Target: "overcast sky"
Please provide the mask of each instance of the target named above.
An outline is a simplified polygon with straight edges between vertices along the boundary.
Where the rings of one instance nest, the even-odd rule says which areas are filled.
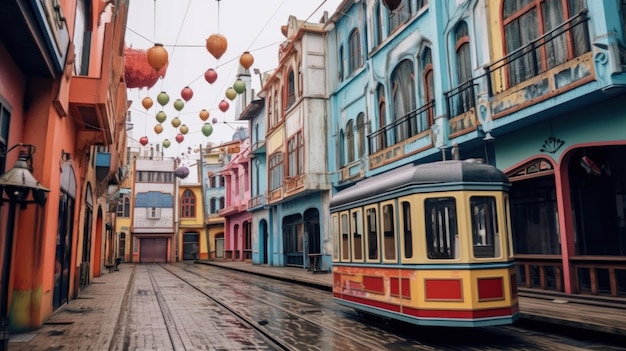
[[[128,98],[133,101],[131,108],[134,126],[131,137],[137,140],[142,136],[147,136],[150,142],[161,142],[167,138],[172,142],[166,156],[178,156],[189,148],[196,149],[210,141],[218,144],[231,139],[234,129],[242,123],[222,123],[234,121],[234,106],[236,101],[229,101],[230,107],[226,114],[218,109],[218,103],[225,98],[225,91],[235,80],[241,54],[249,50],[255,59],[250,71],[257,67],[261,72],[272,71],[278,64],[278,45],[285,39],[280,30],[281,26],[287,24],[288,16],[293,15],[302,20],[318,22],[326,10],[332,16],[342,0],[132,0],[130,4],[125,45],[138,49],[149,49],[155,43],[162,43],[169,52],[169,64],[166,76],[149,89],[129,89]],[[206,49],[205,44],[207,36],[218,33],[224,35],[228,41],[228,49],[218,61]],[[163,124],[164,130],[161,134],[156,134],[153,129],[157,122],[154,115],[162,108],[156,101],[156,96],[162,91],[168,92],[171,101],[163,109],[169,117]],[[203,123],[197,114],[204,108],[210,112],[209,123],[215,117],[218,121],[211,136],[206,137],[200,132]],[[193,97],[179,113],[171,104],[180,97],[180,92],[186,85],[194,91]],[[174,139],[178,132],[170,123],[177,114],[190,131],[179,145]],[[218,71],[218,80],[211,85],[204,79],[204,73],[209,67]],[[149,95],[155,102],[153,107],[147,112],[143,107],[140,100]],[[259,91],[259,78],[252,75],[253,90]]]

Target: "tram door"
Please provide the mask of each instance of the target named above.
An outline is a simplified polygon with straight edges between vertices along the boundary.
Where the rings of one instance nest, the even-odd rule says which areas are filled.
[[[199,246],[199,233],[193,232],[188,233],[183,233],[183,260],[194,260],[198,258]]]

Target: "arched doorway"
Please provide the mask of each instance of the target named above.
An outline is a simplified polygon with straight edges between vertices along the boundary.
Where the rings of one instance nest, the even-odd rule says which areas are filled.
[[[82,259],[79,268],[79,287],[82,288],[87,286],[90,281],[90,268],[92,244],[92,232],[93,210],[93,202],[91,184],[87,184],[85,199],[85,206],[83,220],[83,232]]]
[[[286,265],[293,266],[304,267],[304,234],[302,216],[299,214],[294,214],[283,218],[283,234],[285,258]]]
[[[267,228],[267,221],[264,219],[260,221],[259,226],[259,235],[261,239],[260,241],[262,246],[261,251],[263,257],[261,259],[262,264],[268,264],[269,254],[270,250],[269,249],[269,234]]]
[[[321,241],[320,234],[319,211],[314,208],[310,209],[307,209],[304,213],[305,247],[305,254],[309,259],[307,268],[316,270],[321,268]]]
[[[224,233],[219,233],[215,235],[215,258],[218,259],[224,259],[224,253],[225,249],[224,242]]]
[[[69,295],[71,252],[72,238],[74,218],[75,203],[77,188],[75,174],[73,168],[70,164],[64,164],[61,169],[61,175],[60,194],[58,206],[59,211],[56,242],[54,276],[53,305],[53,309],[56,309],[68,301]]]
[[[98,278],[101,274],[101,271],[103,263],[102,255],[103,249],[102,250],[103,236],[103,230],[104,224],[103,219],[102,208],[98,207],[94,237],[95,239],[94,249],[93,266],[93,276]]]

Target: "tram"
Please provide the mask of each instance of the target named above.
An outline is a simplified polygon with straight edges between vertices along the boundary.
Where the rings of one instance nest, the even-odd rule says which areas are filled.
[[[460,327],[476,327],[512,324],[519,316],[515,271],[511,238],[508,190],[510,186],[506,175],[493,166],[474,160],[453,160],[416,165],[407,165],[363,180],[334,194],[330,203],[331,227],[333,243],[333,297],[336,303],[353,308],[357,311],[420,325]]]

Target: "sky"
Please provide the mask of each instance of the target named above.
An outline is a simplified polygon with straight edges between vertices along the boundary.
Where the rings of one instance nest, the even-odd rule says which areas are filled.
[[[166,149],[166,156],[179,157],[183,155],[192,159],[200,158],[197,149],[208,142],[220,144],[231,139],[236,127],[248,125],[237,121],[234,116],[236,100],[230,101],[225,96],[226,89],[232,86],[235,80],[241,54],[248,50],[254,57],[254,62],[250,70],[253,90],[259,92],[260,78],[252,72],[256,68],[263,72],[272,72],[278,64],[278,46],[286,38],[281,34],[280,27],[287,24],[288,16],[293,15],[302,20],[318,23],[325,10],[331,16],[343,0],[131,0],[130,4],[125,41],[127,47],[146,50],[156,43],[162,43],[169,53],[169,62],[166,75],[150,89],[128,89],[128,99],[133,101],[130,109],[134,127],[129,136],[136,140],[145,135],[150,143],[161,142],[165,139],[171,140],[171,146]],[[223,34],[228,39],[228,47],[223,56],[216,60],[207,50],[205,44],[210,34]],[[208,138],[202,134],[201,128],[204,123],[199,117],[199,113],[203,108],[210,112],[208,123],[215,117],[219,121],[213,125],[213,132]],[[171,124],[171,120],[177,116],[190,128],[183,142],[177,144],[175,137],[178,132]],[[187,85],[193,90],[193,96],[179,113],[173,106],[173,102],[181,97],[181,90]],[[157,122],[155,116],[160,109],[167,114],[163,132],[158,134],[153,130]],[[211,67],[219,74],[217,81],[210,85],[204,78],[204,72]],[[157,103],[156,96],[163,90],[170,96],[170,102],[163,107]],[[147,111],[140,102],[147,96],[151,97],[155,104]],[[218,109],[218,104],[223,99],[229,102],[230,107],[225,113]]]

